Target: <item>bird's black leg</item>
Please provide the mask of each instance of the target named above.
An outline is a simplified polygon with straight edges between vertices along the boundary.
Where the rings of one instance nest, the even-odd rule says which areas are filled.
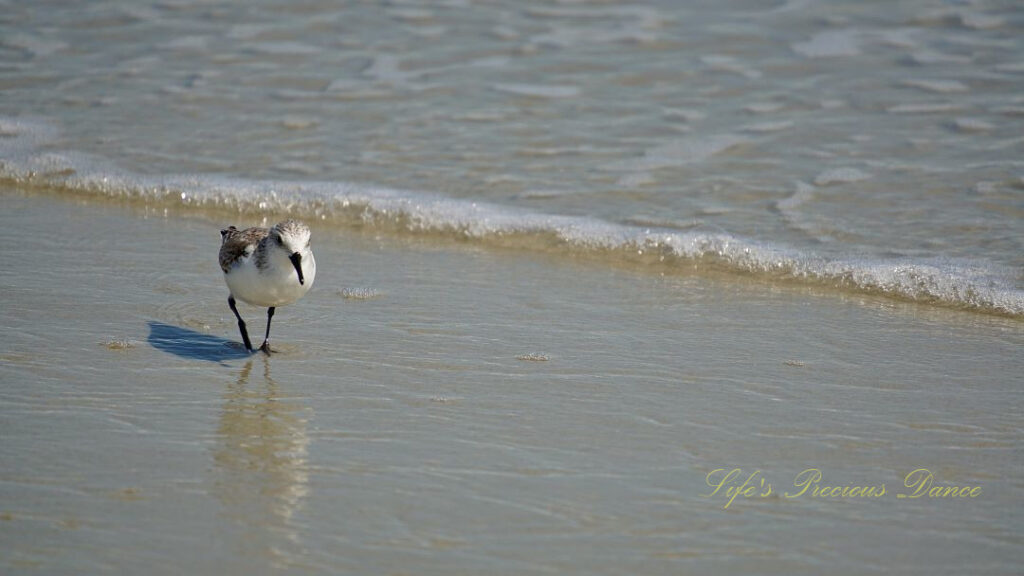
[[[275,307],[270,307],[267,314],[268,318],[266,328],[265,339],[263,343],[260,348],[260,350],[269,355],[272,351],[269,344],[269,336],[271,321],[275,311]]]
[[[238,311],[236,307],[236,302],[232,294],[228,300],[229,305],[232,311],[235,315],[238,321],[238,325],[246,350],[251,352],[253,349],[247,332],[245,323]]]

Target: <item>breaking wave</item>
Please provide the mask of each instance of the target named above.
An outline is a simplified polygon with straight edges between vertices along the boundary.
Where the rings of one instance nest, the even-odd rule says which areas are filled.
[[[670,230],[619,224],[586,217],[546,214],[498,205],[343,182],[255,181],[206,175],[147,176],[125,173],[109,162],[80,153],[47,149],[57,130],[45,122],[0,118],[0,182],[23,189],[49,189],[101,197],[136,200],[152,206],[223,210],[252,215],[284,214],[346,226],[373,227],[387,232],[440,235],[488,245],[582,253],[592,257],[671,266],[714,269],[831,286],[854,291],[884,294],[898,298],[1016,317],[1024,317],[1024,292],[1015,285],[1015,272],[990,264],[954,259],[907,260],[861,257],[831,258],[726,233]]]

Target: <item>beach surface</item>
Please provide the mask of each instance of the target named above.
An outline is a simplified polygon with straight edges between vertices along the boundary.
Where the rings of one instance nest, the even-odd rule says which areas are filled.
[[[275,315],[272,357],[243,352],[217,261],[220,227],[265,224],[216,211],[176,210],[78,195],[19,191],[0,189],[0,275],[4,340],[0,362],[0,571],[6,574],[136,573],[583,574],[1017,574],[1024,556],[1021,532],[1024,338],[1021,320],[732,273],[595,262],[586,256],[510,250],[420,235],[392,235],[311,221],[319,274],[309,295]],[[935,487],[967,487],[956,496],[915,495],[926,478]],[[241,306],[252,333],[261,334],[266,310]]]

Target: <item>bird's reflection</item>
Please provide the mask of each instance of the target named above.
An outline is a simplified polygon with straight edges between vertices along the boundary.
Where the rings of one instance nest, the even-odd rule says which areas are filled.
[[[281,395],[277,384],[270,375],[269,361],[264,357],[250,359],[243,368],[236,381],[228,385],[216,437],[214,492],[224,506],[226,514],[240,526],[244,539],[242,546],[251,552],[266,556],[265,560],[282,567],[294,566],[302,555],[302,545],[293,518],[310,492],[307,463],[309,441],[306,431],[307,421],[304,416],[308,408]],[[262,377],[256,376],[251,378],[254,364],[263,364]]]

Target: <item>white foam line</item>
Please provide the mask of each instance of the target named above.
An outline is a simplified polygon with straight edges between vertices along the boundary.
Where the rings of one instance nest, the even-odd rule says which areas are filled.
[[[168,202],[182,206],[227,208],[250,213],[287,213],[309,219],[356,218],[370,225],[390,223],[416,233],[444,233],[485,242],[501,242],[508,238],[544,236],[571,250],[614,252],[618,257],[686,261],[702,260],[734,270],[760,273],[775,278],[805,279],[857,290],[879,292],[912,300],[934,302],[1024,317],[1024,292],[1013,285],[1014,272],[986,264],[957,260],[906,261],[859,258],[830,259],[784,247],[737,237],[729,234],[644,228],[586,217],[545,214],[517,208],[443,197],[438,195],[338,182],[255,181],[206,175],[144,176],[121,172],[109,162],[83,154],[42,151],[38,146],[55,138],[56,130],[31,121],[0,118],[0,178],[23,185],[53,187],[111,197],[131,197],[153,202]],[[814,193],[805,185],[792,196],[777,203],[777,209],[789,216]]]

